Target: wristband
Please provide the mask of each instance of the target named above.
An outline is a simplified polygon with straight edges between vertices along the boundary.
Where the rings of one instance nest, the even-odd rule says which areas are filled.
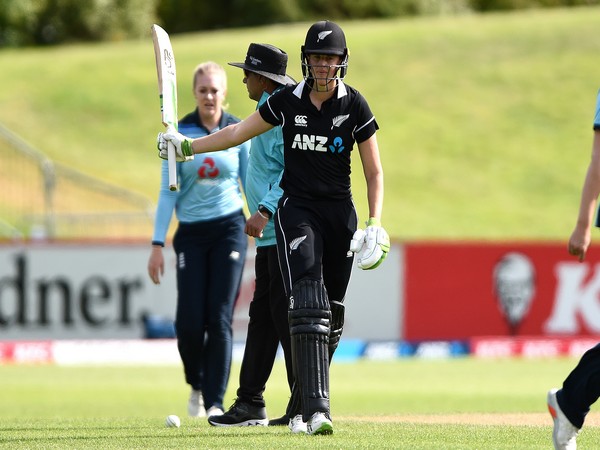
[[[372,226],[376,226],[380,227],[381,226],[381,222],[380,219],[374,217],[370,217],[366,224],[367,227]]]
[[[157,246],[164,247],[164,242],[158,241],[152,241],[152,246]]]
[[[265,219],[269,220],[272,216],[272,214],[265,206],[261,205],[259,205],[258,210],[259,215]]]

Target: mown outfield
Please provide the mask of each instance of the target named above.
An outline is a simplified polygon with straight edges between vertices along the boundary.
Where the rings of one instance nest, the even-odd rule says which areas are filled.
[[[2,396],[0,411],[0,448],[15,449],[189,449],[193,448],[220,449],[440,449],[551,449],[551,421],[545,405],[545,391],[560,381],[575,362],[570,359],[510,360],[480,360],[461,358],[438,360],[409,359],[391,362],[334,363],[332,367],[331,396],[335,430],[332,436],[291,435],[286,427],[256,428],[213,428],[203,419],[190,419],[185,416],[187,392],[180,367],[103,367],[1,366]],[[283,364],[278,362],[267,389],[266,396],[270,415],[275,416],[282,412],[288,397]],[[579,439],[580,449],[596,449],[600,438],[600,413],[592,412]],[[181,429],[168,429],[163,425],[167,414],[178,414],[182,419]],[[239,366],[235,363],[226,400],[231,403],[234,399]]]
[[[404,240],[421,238],[566,239],[574,222],[581,185],[591,147],[591,124],[599,78],[598,66],[600,6],[498,14],[351,22],[343,23],[351,53],[347,82],[359,88],[368,99],[381,126],[379,138],[386,177],[386,195],[383,222],[393,237]],[[155,135],[161,130],[153,52],[149,33],[146,40],[38,49],[1,50],[0,93],[0,121],[53,158],[156,199],[160,164],[155,154]],[[249,42],[273,42],[290,54],[290,74],[300,79],[299,51],[308,23],[173,36],[173,44],[178,66],[181,114],[192,109],[191,74],[197,62],[210,59],[224,64],[229,75],[229,111],[245,118],[255,107],[247,97],[240,70],[225,63],[243,60]],[[361,170],[355,167],[356,199],[361,216],[367,215]],[[24,182],[21,190],[26,196],[32,189]]]

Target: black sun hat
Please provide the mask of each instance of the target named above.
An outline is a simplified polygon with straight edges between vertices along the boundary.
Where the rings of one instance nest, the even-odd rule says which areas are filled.
[[[290,84],[295,84],[295,80],[286,74],[288,58],[287,54],[282,50],[270,44],[263,44],[251,43],[248,49],[245,62],[240,63],[231,62],[227,64],[237,67],[259,74],[276,82],[283,85]]]

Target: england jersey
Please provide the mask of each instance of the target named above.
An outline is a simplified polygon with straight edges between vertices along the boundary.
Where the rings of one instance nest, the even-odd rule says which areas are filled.
[[[596,107],[594,119],[593,124],[594,130],[600,130],[600,91],[599,89],[597,96]]]
[[[346,199],[351,197],[350,185],[351,161],[351,152],[355,143],[360,143],[370,138],[379,127],[365,99],[356,89],[340,82],[333,97],[324,102],[319,110],[309,101],[310,87],[303,81],[295,86],[288,86],[271,96],[259,109],[262,119],[275,126],[282,126],[284,145],[284,170],[280,186],[288,196],[317,200],[326,199]]]

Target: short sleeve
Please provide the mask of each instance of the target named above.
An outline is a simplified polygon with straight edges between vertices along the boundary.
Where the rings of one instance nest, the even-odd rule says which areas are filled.
[[[358,94],[357,103],[357,116],[358,118],[357,127],[354,133],[354,138],[357,143],[363,142],[370,138],[379,128],[374,116],[367,102],[362,95]]]
[[[282,124],[281,115],[276,111],[279,111],[279,106],[277,101],[279,92],[277,92],[270,97],[262,104],[258,110],[263,120],[270,124],[274,126],[278,126]]]

